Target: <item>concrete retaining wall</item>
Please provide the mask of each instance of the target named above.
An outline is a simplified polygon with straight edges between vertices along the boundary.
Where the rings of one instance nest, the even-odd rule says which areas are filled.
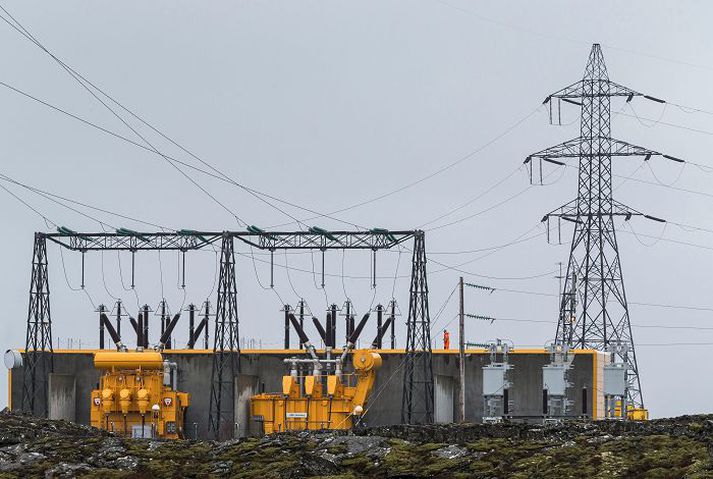
[[[55,372],[51,378],[50,398],[53,414],[89,425],[90,393],[98,385],[99,373],[93,366],[92,351],[56,351]],[[240,356],[240,371],[235,387],[224,403],[234,404],[236,428],[243,434],[255,433],[249,423],[249,397],[256,392],[276,392],[281,390],[281,376],[287,372],[282,359],[305,353],[298,351],[244,351]],[[209,351],[167,351],[164,356],[178,364],[179,374],[178,389],[191,394],[191,404],[186,417],[186,431],[189,436],[207,437],[211,385],[212,355]],[[509,361],[512,365],[510,398],[513,403],[512,416],[542,416],[542,366],[550,362],[547,353],[532,350],[511,352]],[[368,406],[366,421],[369,425],[384,425],[400,423],[403,382],[403,351],[380,351],[383,359]],[[569,379],[573,384],[569,391],[573,406],[572,415],[581,415],[583,388],[587,389],[588,398],[587,414],[592,415],[592,391],[598,397],[597,363],[604,361],[600,353],[583,352],[575,354]],[[483,414],[482,381],[482,367],[489,363],[489,356],[481,350],[471,350],[466,356],[466,419],[470,422],[480,422]],[[433,355],[433,371],[444,382],[453,381],[453,417],[457,418],[456,404],[458,393],[458,356],[452,351],[436,351]],[[22,367],[12,371],[12,407],[19,408],[22,403]],[[73,388],[75,392],[73,418],[69,391]]]

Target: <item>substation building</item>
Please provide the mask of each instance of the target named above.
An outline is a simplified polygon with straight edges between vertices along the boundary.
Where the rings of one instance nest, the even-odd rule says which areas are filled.
[[[577,199],[545,215],[548,239],[550,219],[577,224],[563,293],[556,341],[544,349],[527,349],[499,342],[467,346],[461,362],[462,349],[433,349],[426,269],[425,233],[420,230],[391,231],[381,228],[358,231],[329,231],[313,226],[307,231],[272,232],[250,225],[246,231],[214,231],[138,232],[122,228],[110,233],[78,233],[61,226],[56,233],[35,233],[26,344],[23,350],[7,351],[10,407],[49,417],[96,425],[108,429],[121,428],[110,418],[123,416],[124,427],[134,433],[137,410],[143,435],[146,416],[160,417],[164,405],[174,416],[154,425],[164,438],[175,434],[178,420],[183,428],[179,436],[197,438],[246,436],[266,432],[266,412],[272,404],[269,430],[318,429],[322,423],[310,423],[310,418],[325,412],[331,417],[334,397],[338,398],[337,415],[358,417],[354,424],[385,425],[402,423],[495,422],[504,420],[538,422],[557,421],[569,418],[646,420],[649,414],[644,407],[613,225],[601,229],[603,219],[613,224],[614,217],[642,214],[612,199],[611,157],[660,155],[678,162],[683,160],[610,138],[611,98],[639,98],[665,102],[609,81],[600,45],[594,44],[583,79],[547,96],[551,123],[561,101],[581,107],[581,136],[526,157],[533,180],[533,163],[538,160],[542,184],[542,162],[563,166],[562,159],[577,158],[590,181],[581,181]],[[384,348],[381,339],[387,328],[379,315],[377,337],[367,350],[354,348],[368,314],[357,327],[347,309],[345,346],[335,343],[336,305],[324,323],[312,317],[325,349],[314,349],[303,331],[303,317],[289,319],[285,304],[285,350],[239,349],[234,241],[270,254],[271,261],[274,251],[304,250],[321,256],[321,284],[325,283],[324,255],[331,251],[362,250],[372,252],[372,284],[376,286],[377,254],[412,241],[406,349]],[[161,339],[149,345],[148,312],[139,313],[121,337],[118,318],[115,329],[102,310],[101,328],[107,328],[118,351],[109,362],[98,359],[98,351],[53,349],[50,313],[46,242],[83,255],[100,250],[131,253],[131,284],[134,288],[134,260],[142,251],[174,251],[180,254],[220,246],[220,272],[213,325],[204,320],[195,332],[191,315],[189,348],[173,349],[169,337],[180,316],[161,318]],[[212,349],[195,349],[200,330],[213,329]],[[595,248],[580,251],[574,248],[581,238],[596,234]],[[290,322],[300,337],[300,349],[289,349]],[[360,377],[361,385],[342,380],[348,373]],[[137,351],[129,353],[127,345],[135,342]],[[602,349],[569,349],[575,345]],[[606,270],[597,265],[605,257]],[[582,288],[590,280],[596,287]]]
[[[26,347],[5,352],[5,362],[9,372],[9,407],[54,419],[63,419],[141,437],[232,438],[288,429],[348,428],[363,424],[374,426],[407,423],[450,423],[461,419],[470,422],[526,421],[543,422],[574,418],[622,418],[626,410],[627,366],[611,362],[611,353],[585,349],[570,349],[558,342],[541,349],[528,349],[498,342],[466,346],[462,369],[459,349],[432,349],[429,311],[424,231],[326,231],[315,227],[308,231],[273,233],[250,227],[248,231],[151,233],[118,230],[114,233],[79,233],[60,227],[57,233],[35,234]],[[345,310],[345,345],[337,344],[337,305],[333,305],[324,322],[315,317],[311,318],[320,337],[312,344],[302,328],[309,316],[285,306],[284,317],[274,320],[285,328],[285,349],[239,349],[234,240],[262,250],[301,249],[324,253],[330,250],[371,250],[375,283],[377,252],[413,240],[405,349],[394,348],[394,312],[378,306],[376,312],[377,335],[372,343],[369,338],[358,339],[371,313],[364,315],[358,325],[354,315]],[[53,349],[46,245],[48,241],[83,255],[95,251],[128,251],[132,256],[132,285],[134,256],[143,251],[176,251],[180,254],[220,244],[220,268],[216,306],[196,324],[196,307],[189,306],[188,320],[161,314],[161,332],[149,334],[148,305],[134,317],[125,311],[122,336],[120,304],[115,319],[107,308],[99,307],[100,349]],[[190,341],[185,349],[172,348],[171,334],[176,326],[185,327],[188,321]],[[289,340],[291,330],[299,335],[298,350]],[[382,339],[391,328],[390,348]],[[335,424],[331,417],[349,419]],[[211,329],[211,345],[206,338]]]
[[[508,355],[507,388],[503,390],[507,407],[486,417],[488,395],[484,394],[484,381],[493,383],[484,373],[491,363],[489,351],[479,348],[466,350],[465,387],[465,401],[466,421],[478,423],[496,415],[515,421],[541,422],[556,415],[548,415],[544,369],[551,363],[551,354],[545,349],[512,349]],[[50,418],[90,424],[91,394],[99,382],[100,371],[94,368],[94,350],[55,350],[54,372],[50,373],[46,406]],[[282,378],[286,371],[285,359],[304,356],[304,350],[244,350],[240,352],[240,372],[235,378],[234,404],[233,411],[235,436],[261,435],[263,426],[250,415],[250,398],[261,392],[280,391]],[[209,438],[209,409],[213,350],[164,350],[164,358],[177,364],[178,374],[177,388],[190,394],[191,404],[186,413],[185,423],[186,437]],[[592,350],[574,350],[568,376],[566,400],[570,403],[565,416],[599,419],[605,416],[603,380],[606,354]],[[401,424],[404,349],[375,349],[381,355],[383,363],[378,372],[364,421],[368,426]],[[458,419],[459,370],[457,350],[441,350],[432,351],[434,387],[434,422],[448,423]],[[11,409],[22,404],[24,366],[9,369],[9,402]],[[495,391],[499,388],[485,383]]]

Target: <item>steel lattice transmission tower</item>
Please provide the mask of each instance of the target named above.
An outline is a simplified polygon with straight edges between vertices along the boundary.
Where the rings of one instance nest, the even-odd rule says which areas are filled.
[[[235,261],[233,235],[225,233],[222,239],[219,280],[214,340],[214,347],[209,414],[209,431],[216,440],[234,437],[234,399],[235,377],[239,371],[239,356],[237,294],[235,271]]]
[[[22,410],[41,417],[46,417],[48,412],[48,388],[49,376],[53,371],[53,355],[49,290],[46,239],[44,235],[36,233],[34,241],[32,269],[26,335],[22,403]]]
[[[565,165],[556,159],[578,158],[578,191],[577,198],[545,216],[543,222],[554,218],[575,223],[566,277],[561,298],[560,312],[556,335],[558,341],[576,348],[591,348],[602,351],[612,351],[616,345],[623,345],[614,351],[612,360],[620,360],[629,364],[627,403],[643,408],[643,398],[630,321],[615,227],[615,217],[622,217],[627,221],[633,216],[642,216],[659,221],[664,221],[641,213],[613,199],[612,190],[612,156],[640,156],[647,160],[660,153],[611,138],[611,97],[624,97],[628,102],[638,95],[660,103],[664,101],[640,93],[609,80],[600,44],[593,44],[583,79],[548,96],[544,103],[550,105],[550,118],[552,118],[553,100],[557,100],[557,112],[562,102],[581,106],[580,136],[532,155],[524,161],[531,167],[534,159],[558,165]],[[666,155],[660,155],[675,161],[683,161]]]
[[[434,392],[429,308],[428,303],[428,291],[426,267],[425,235],[423,231],[415,231],[413,248],[409,309],[407,324],[407,338],[404,373],[401,420],[405,424],[429,424],[434,422]]]

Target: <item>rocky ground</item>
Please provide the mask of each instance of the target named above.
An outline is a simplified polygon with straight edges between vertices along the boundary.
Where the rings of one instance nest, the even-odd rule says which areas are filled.
[[[282,478],[318,477],[349,478],[473,477],[478,478],[713,478],[713,416],[690,416],[639,423],[605,422],[574,422],[544,426],[508,425],[459,425],[378,427],[347,434],[322,432],[285,434],[224,442],[169,441],[124,439],[86,427],[61,421],[49,421],[4,411],[0,415],[0,478],[53,477],[139,478],[215,477]]]

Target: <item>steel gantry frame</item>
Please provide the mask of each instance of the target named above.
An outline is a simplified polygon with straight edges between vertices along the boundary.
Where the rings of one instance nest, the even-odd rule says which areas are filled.
[[[412,280],[410,292],[407,347],[402,418],[406,421],[431,422],[433,417],[433,380],[431,362],[430,323],[426,277],[426,258],[424,232],[419,230],[393,230],[375,229],[364,231],[329,231],[314,227],[307,231],[269,232],[252,226],[246,231],[209,231],[181,230],[174,232],[140,232],[121,228],[115,232],[81,233],[60,226],[57,233],[36,233],[35,238],[25,352],[26,356],[22,405],[24,411],[47,416],[47,378],[52,369],[52,341],[46,245],[48,240],[66,249],[84,254],[93,251],[126,251],[132,253],[132,286],[135,254],[142,251],[172,251],[187,252],[212,247],[220,241],[221,252],[218,297],[215,318],[212,377],[209,417],[210,433],[218,439],[233,435],[233,420],[227,418],[233,413],[235,376],[239,371],[239,341],[234,241],[238,240],[252,247],[273,252],[277,250],[318,250],[323,253],[329,250],[370,250],[375,253],[380,250],[390,249],[410,240],[414,239]]]
[[[643,408],[643,399],[623,278],[614,218],[621,217],[628,221],[632,216],[641,216],[657,221],[663,221],[635,210],[613,199],[612,174],[612,157],[640,156],[647,160],[656,155],[678,162],[682,160],[616,139],[611,137],[611,97],[623,97],[628,102],[640,96],[660,103],[664,101],[640,93],[609,80],[600,44],[593,44],[584,75],[581,80],[548,96],[544,102],[550,106],[550,117],[552,121],[553,103],[557,101],[557,112],[561,101],[581,107],[580,133],[579,137],[530,155],[524,162],[530,165],[531,178],[534,159],[540,161],[540,179],[542,172],[542,162],[558,165],[565,165],[559,159],[578,158],[578,193],[575,199],[544,216],[542,222],[547,222],[549,240],[549,220],[553,218],[575,223],[565,283],[562,291],[559,318],[556,334],[557,341],[575,348],[590,348],[609,352],[617,344],[625,344],[625,348],[616,348],[611,361],[617,360],[628,364],[627,381],[627,402],[635,407]]]

